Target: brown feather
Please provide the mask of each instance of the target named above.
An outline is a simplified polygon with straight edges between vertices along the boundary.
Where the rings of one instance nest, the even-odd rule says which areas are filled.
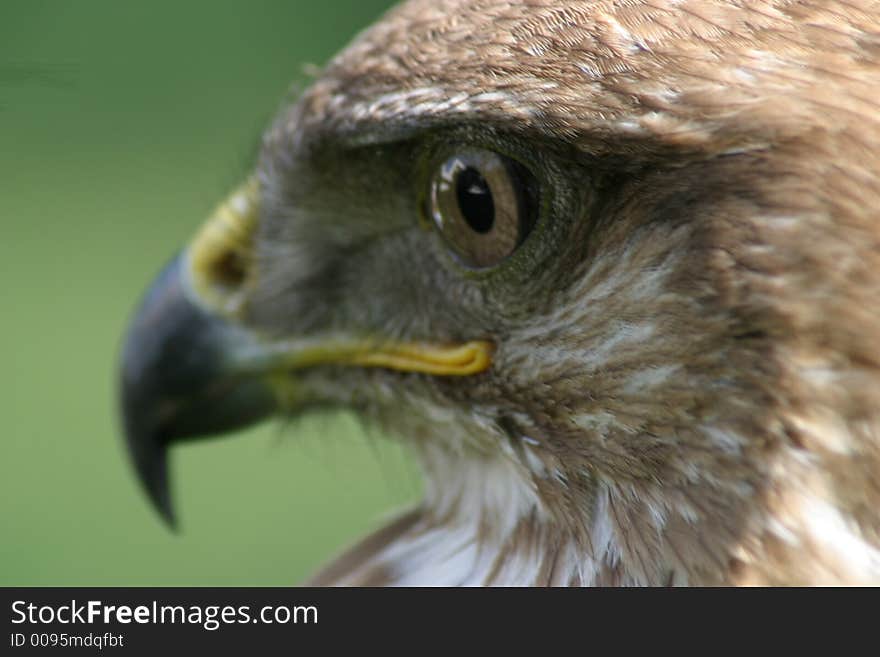
[[[696,584],[880,583],[880,31],[878,2],[770,1],[597,2],[413,0],[390,12],[335,59],[307,93],[266,135],[266,193],[282,196],[274,176],[328,143],[352,143],[476,121],[532,139],[565,144],[579,161],[596,161],[614,186],[592,221],[577,225],[569,241],[584,247],[560,252],[556,279],[535,295],[529,315],[507,330],[491,373],[468,382],[415,382],[392,400],[363,402],[364,415],[413,444],[429,480],[426,506],[376,534],[321,573],[313,583],[411,583],[421,575],[455,571],[462,583]],[[351,374],[334,394],[349,401],[382,374]],[[456,414],[447,424],[437,421],[429,407]],[[504,504],[495,499],[495,490],[515,491]],[[460,565],[467,549],[473,566]],[[448,552],[436,545],[449,536]]]

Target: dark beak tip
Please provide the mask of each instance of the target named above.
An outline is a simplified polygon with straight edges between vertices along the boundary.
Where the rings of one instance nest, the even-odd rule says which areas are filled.
[[[142,473],[140,476],[148,496],[154,508],[158,513],[169,530],[176,533],[178,529],[178,525],[170,493],[170,488],[167,481],[167,459],[163,456],[161,468],[162,474],[160,478],[155,476],[151,479],[145,479]]]
[[[167,449],[162,442],[151,436],[145,437],[127,427],[126,438],[129,456],[142,488],[155,509],[170,530],[176,532],[178,528],[170,492],[168,469]]]

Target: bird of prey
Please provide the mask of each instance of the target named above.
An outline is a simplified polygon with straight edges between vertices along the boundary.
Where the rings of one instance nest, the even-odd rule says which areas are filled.
[[[152,499],[170,518],[165,452],[177,440],[227,432],[274,414],[300,414],[316,407],[346,407],[412,449],[427,482],[422,502],[330,563],[311,580],[318,585],[773,585],[880,583],[880,4],[871,0],[410,0],[358,36],[268,127],[253,174],[221,206],[147,293],[123,348],[120,391],[128,449]]]

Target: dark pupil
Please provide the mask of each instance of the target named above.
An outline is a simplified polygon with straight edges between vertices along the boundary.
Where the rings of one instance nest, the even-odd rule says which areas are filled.
[[[495,213],[494,204],[490,188],[486,181],[474,167],[468,167],[459,173],[456,182],[456,195],[461,214],[470,227],[476,232],[483,234],[487,233],[492,229]]]

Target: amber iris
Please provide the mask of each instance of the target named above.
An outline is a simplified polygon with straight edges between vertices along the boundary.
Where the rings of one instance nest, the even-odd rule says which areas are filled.
[[[429,194],[429,214],[434,223],[461,262],[475,268],[492,267],[511,255],[523,242],[537,219],[536,186],[533,176],[518,162],[489,150],[471,149],[458,152],[441,163],[432,177]]]

